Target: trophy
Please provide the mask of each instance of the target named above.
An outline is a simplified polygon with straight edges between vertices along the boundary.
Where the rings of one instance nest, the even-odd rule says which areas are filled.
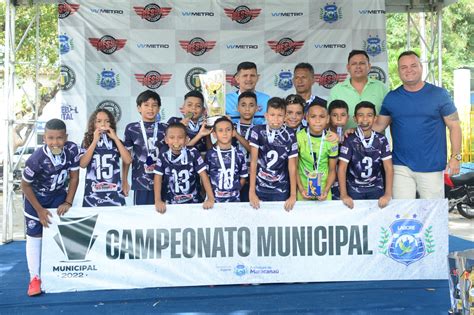
[[[206,126],[212,127],[217,119],[225,115],[225,97],[226,75],[224,70],[217,70],[213,71],[209,71],[205,74],[199,74],[200,83],[205,103],[205,107],[207,110],[207,117]]]

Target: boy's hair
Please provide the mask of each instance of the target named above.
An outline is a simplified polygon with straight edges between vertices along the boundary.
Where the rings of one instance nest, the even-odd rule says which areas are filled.
[[[286,112],[286,101],[281,98],[277,97],[273,97],[269,99],[267,103],[267,113],[270,108],[277,109],[281,109]]]
[[[232,127],[232,131],[234,128],[234,126],[231,120],[230,120],[225,116],[223,116],[219,118],[214,122],[213,128],[215,128],[216,127],[218,123],[224,122],[228,122]]]
[[[420,58],[418,54],[414,51],[410,50],[406,51],[405,51],[400,54],[397,60],[399,61],[402,57],[407,56],[413,55],[417,57],[418,59]]]
[[[252,98],[256,101],[254,102],[257,103],[257,97],[255,93],[250,91],[245,91],[240,94],[238,98],[238,101],[239,103],[242,98]]]
[[[239,70],[248,70],[253,69],[257,70],[257,66],[254,62],[244,61],[246,62],[241,62],[237,67],[237,73],[241,71]]]
[[[348,60],[348,65],[350,60],[353,56],[358,55],[360,54],[363,55],[367,58],[367,60],[369,63],[370,61],[369,57],[366,51],[362,50],[353,50],[349,53]]]
[[[334,100],[329,104],[328,109],[329,114],[331,114],[333,110],[340,108],[345,109],[348,114],[349,114],[349,110],[348,106],[346,102],[342,100]]]
[[[66,125],[62,120],[58,119],[52,119],[46,122],[45,129],[48,130],[62,130],[66,131]]]
[[[306,101],[300,95],[296,94],[291,94],[287,96],[285,100],[286,104],[286,106],[294,104],[298,104],[301,105],[301,106],[304,112],[304,110],[306,105]]]
[[[297,69],[305,69],[309,71],[313,76],[314,74],[314,69],[312,65],[308,63],[302,62],[296,65],[294,69],[294,73]]]
[[[359,103],[355,106],[354,112],[354,116],[358,115],[357,114],[357,111],[362,108],[368,108],[373,110],[374,116],[376,115],[376,109],[374,104],[368,101],[363,101]]]
[[[306,110],[306,113],[308,113],[310,109],[311,108],[315,106],[319,106],[323,108],[327,111],[327,107],[326,104],[323,103],[316,98],[308,105],[308,106]]]
[[[158,102],[158,106],[161,107],[161,99],[158,93],[155,92],[150,90],[148,90],[141,92],[137,97],[136,102],[137,106],[141,106],[141,104],[149,100],[150,98],[157,101]]]
[[[180,122],[173,122],[169,124],[168,125],[166,129],[165,134],[167,136],[169,128],[170,129],[175,128],[183,130],[186,136],[187,134],[187,130],[185,125]]]
[[[200,91],[194,90],[191,91],[185,94],[184,99],[185,100],[190,97],[195,97],[200,99],[202,104],[203,102],[204,104],[204,99],[203,95]]]

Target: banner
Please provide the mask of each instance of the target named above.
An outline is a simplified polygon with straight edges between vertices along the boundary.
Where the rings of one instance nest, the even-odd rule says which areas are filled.
[[[183,103],[183,97],[188,91],[201,88],[196,80],[199,74],[212,70],[225,69],[227,82],[226,91],[232,93],[238,89],[233,78],[238,64],[243,61],[256,62],[260,76],[256,89],[272,96],[284,97],[295,92],[293,84],[293,69],[298,62],[309,62],[315,69],[313,94],[327,98],[332,87],[347,78],[346,64],[349,52],[353,49],[367,50],[372,66],[370,76],[386,82],[388,74],[385,23],[385,0],[337,0],[329,2],[325,0],[283,0],[277,1],[251,0],[200,0],[164,0],[160,1],[140,0],[90,1],[72,0],[58,3],[59,35],[61,62],[61,108],[55,109],[58,117],[68,122],[68,131],[71,141],[81,143],[88,117],[95,109],[104,107],[112,111],[118,122],[118,134],[122,136],[126,124],[140,119],[135,100],[139,93],[147,89],[155,90],[162,98],[161,120],[166,122],[170,117],[179,115],[178,109]]]
[[[156,287],[264,283],[391,280],[447,279],[448,229],[448,200],[393,200],[385,209],[379,209],[376,201],[356,201],[353,211],[338,201],[314,202],[297,202],[294,209],[289,212],[283,211],[283,202],[263,203],[259,210],[252,209],[247,203],[216,204],[212,210],[203,210],[201,205],[169,205],[165,214],[158,214],[152,206],[113,207],[107,208],[72,208],[65,217],[53,216],[51,226],[43,230],[41,278],[45,292],[55,292]]]

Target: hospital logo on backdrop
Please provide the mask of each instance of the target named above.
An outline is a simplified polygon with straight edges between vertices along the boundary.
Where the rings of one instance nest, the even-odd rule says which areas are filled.
[[[207,70],[203,68],[199,67],[194,67],[189,70],[185,75],[185,83],[186,87],[190,90],[196,90],[200,91],[202,90],[200,81],[199,76],[199,74],[203,74],[207,73]]]
[[[73,115],[79,113],[76,105],[75,107],[67,103],[63,103],[62,105],[61,103],[61,119],[64,120],[74,120],[74,119]]]
[[[140,19],[144,19],[149,22],[156,22],[165,17],[169,15],[172,9],[171,7],[160,7],[158,4],[154,3],[150,3],[143,7],[139,6],[134,6],[133,8],[136,14],[142,18]]]
[[[338,83],[343,81],[347,78],[348,74],[347,73],[341,74],[339,74],[332,70],[327,70],[320,74],[315,74],[314,77],[314,82],[318,83],[321,86],[327,89],[331,89],[333,87]]]
[[[240,24],[245,24],[258,17],[259,16],[262,9],[251,9],[248,7],[244,5],[240,5],[234,9],[224,8],[225,13],[231,20],[236,22]]]
[[[81,5],[77,4],[68,3],[64,1],[65,2],[60,2],[58,5],[58,15],[59,19],[64,19],[68,17],[78,11],[80,6]]]
[[[188,41],[184,40],[179,40],[179,43],[183,50],[195,56],[200,56],[213,49],[216,45],[216,41],[207,41],[202,38],[198,37],[196,37]]]
[[[151,70],[144,74],[135,74],[135,76],[136,80],[144,86],[145,86],[151,89],[157,89],[162,86],[166,84],[171,80],[172,74],[161,74],[160,72],[153,70]]]
[[[109,90],[113,89],[118,86],[120,85],[120,76],[113,71],[113,69],[108,70],[104,69],[100,74],[97,74],[96,83],[98,85],[104,89]]]
[[[274,52],[283,56],[289,56],[304,46],[304,41],[295,41],[290,38],[286,37],[274,42],[273,40],[267,41],[267,42],[269,46]]]
[[[373,57],[374,57],[385,51],[386,51],[386,44],[385,40],[381,40],[378,36],[379,35],[373,36],[369,35],[367,39],[363,41],[363,48],[367,53],[369,55]]]
[[[341,19],[342,19],[343,15],[342,14],[342,8],[337,6],[334,2],[333,4],[326,4],[324,7],[320,8],[320,19],[327,23],[332,23],[336,22]]]
[[[383,70],[382,68],[375,66],[371,66],[371,68],[368,74],[368,75],[370,78],[378,80],[384,83],[386,83],[386,74]]]
[[[105,109],[112,113],[117,123],[120,121],[122,114],[122,112],[120,106],[115,102],[111,100],[102,100],[96,107],[96,109]]]
[[[65,65],[61,65],[60,72],[60,80],[59,84],[61,90],[66,91],[72,88],[74,85],[76,81],[76,77],[75,73],[69,66]]]
[[[115,39],[114,37],[109,35],[105,35],[100,38],[89,38],[89,41],[91,45],[97,49],[97,51],[100,51],[105,54],[109,55],[123,48],[124,48],[125,45],[127,41],[126,39]]]
[[[292,88],[293,86],[293,75],[292,71],[288,69],[289,70],[281,70],[279,74],[274,75],[274,86],[275,86],[284,91],[286,91]]]
[[[64,33],[58,36],[59,43],[60,53],[62,55],[66,54],[72,50],[74,50],[74,44],[73,40],[68,34]]]

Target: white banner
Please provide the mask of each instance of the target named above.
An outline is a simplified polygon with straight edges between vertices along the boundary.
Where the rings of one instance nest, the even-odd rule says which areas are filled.
[[[441,279],[447,279],[448,229],[448,200],[394,200],[384,209],[379,209],[375,201],[355,201],[354,209],[350,210],[337,201],[316,202],[297,202],[293,211],[285,213],[282,203],[262,203],[261,209],[255,211],[246,203],[216,204],[213,210],[203,210],[201,204],[168,206],[166,214],[158,214],[152,206],[143,206],[104,208],[73,208],[61,219],[54,215],[52,225],[43,231],[41,284],[46,292],[56,292],[157,287],[257,283]]]

